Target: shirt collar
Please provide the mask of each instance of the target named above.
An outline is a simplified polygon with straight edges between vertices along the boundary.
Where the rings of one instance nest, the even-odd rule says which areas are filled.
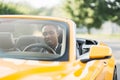
[[[53,49],[56,50],[59,44],[57,43],[56,47]]]

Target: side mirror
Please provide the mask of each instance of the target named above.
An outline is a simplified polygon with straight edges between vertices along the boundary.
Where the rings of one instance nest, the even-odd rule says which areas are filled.
[[[80,60],[83,62],[86,62],[91,60],[104,59],[109,58],[113,55],[110,53],[112,53],[111,49],[107,46],[97,45],[93,45],[90,47],[90,51],[89,52],[84,54],[80,56]]]

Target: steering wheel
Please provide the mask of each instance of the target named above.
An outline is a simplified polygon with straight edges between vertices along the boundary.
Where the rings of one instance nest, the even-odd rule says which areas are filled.
[[[56,53],[52,48],[51,49],[48,45],[37,43],[35,44],[31,44],[26,47],[25,47],[23,51],[27,51],[36,52],[42,52],[41,50],[41,49],[45,50],[43,52],[46,51],[49,53],[57,54]]]

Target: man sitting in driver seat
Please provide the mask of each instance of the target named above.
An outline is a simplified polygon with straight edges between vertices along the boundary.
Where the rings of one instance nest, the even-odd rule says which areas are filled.
[[[60,54],[61,50],[61,45],[58,41],[59,34],[58,27],[57,25],[49,24],[45,25],[44,25],[42,29],[42,35],[43,33],[45,43],[50,47],[57,53],[55,54]]]

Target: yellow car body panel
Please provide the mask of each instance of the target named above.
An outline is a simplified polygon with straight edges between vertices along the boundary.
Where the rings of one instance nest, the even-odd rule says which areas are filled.
[[[1,58],[0,61],[0,80],[112,80],[113,78],[113,74],[115,66],[115,63],[113,55],[111,58],[98,60],[93,60],[86,63],[81,62],[79,59],[77,61],[76,56],[76,38],[75,25],[71,20],[67,19],[58,18],[46,17],[33,16],[19,15],[14,16],[6,15],[2,15],[4,16],[0,16],[0,18],[14,18],[29,19],[42,20],[40,19],[47,20],[53,20],[66,22],[69,26],[68,25],[69,33],[68,37],[69,43],[69,50],[68,48],[69,60],[67,61],[47,61],[29,60],[19,59]],[[101,45],[101,46],[104,44],[100,43],[102,44],[98,44],[98,46]]]

